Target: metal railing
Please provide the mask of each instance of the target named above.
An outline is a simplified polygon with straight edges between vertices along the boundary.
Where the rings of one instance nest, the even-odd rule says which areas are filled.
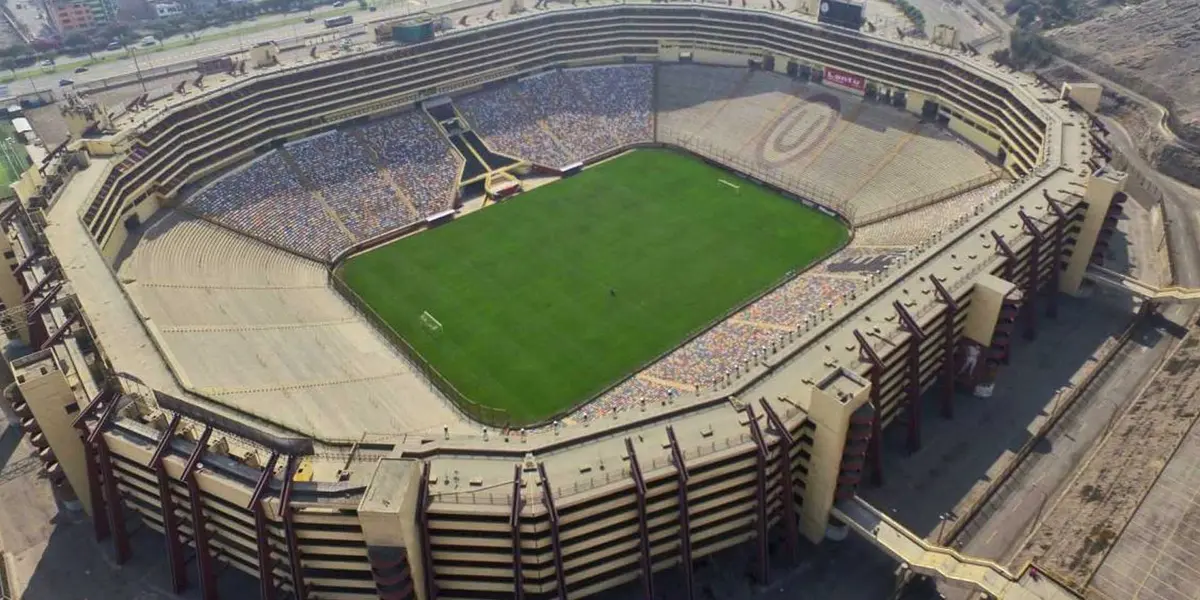
[[[394,348],[401,352],[408,363],[432,384],[434,388],[475,421],[494,427],[508,427],[511,423],[511,417],[505,410],[481,405],[473,401],[461,392],[409,343],[398,332],[343,281],[339,273],[331,273],[329,279],[334,288],[362,315],[380,332],[385,336]]]
[[[926,194],[914,199],[863,214],[856,214],[853,221],[855,226],[860,227],[872,224],[911,212],[981,187],[999,179],[1000,175],[994,172],[991,172],[963,182],[951,187]]]

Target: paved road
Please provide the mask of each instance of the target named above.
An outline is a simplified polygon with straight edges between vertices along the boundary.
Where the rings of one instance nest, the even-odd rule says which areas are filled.
[[[257,20],[223,28],[210,28],[199,33],[202,37],[194,44],[154,52],[138,51],[137,66],[144,70],[203,58],[237,53],[253,47],[257,42],[278,41],[322,34],[328,31],[322,23],[323,13],[335,10],[331,7],[321,7],[311,13],[316,22],[309,24],[304,23],[288,24],[243,34],[206,40],[203,36],[215,36],[242,28],[257,27],[273,22],[305,17],[310,13],[293,13],[261,17]],[[126,75],[135,71],[134,60],[125,59],[93,65],[86,73],[75,74],[67,72],[49,73],[15,80],[8,85],[10,95],[16,96],[49,89],[59,89],[59,79],[68,78],[78,84]],[[414,9],[434,8],[448,4],[453,0],[384,0],[375,13],[360,11],[355,13],[356,23],[336,30],[345,34],[362,32],[365,22],[400,16]],[[97,57],[122,55],[124,50],[96,53]],[[63,64],[77,60],[65,57],[58,60]],[[181,38],[177,37],[163,40],[168,44]]]
[[[1169,307],[1163,314],[1164,319],[1142,332],[1143,343],[1135,341],[1112,365],[1092,392],[1085,395],[1049,436],[1044,453],[1032,455],[1000,493],[986,506],[968,532],[966,552],[984,557],[1007,560],[1045,507],[1066,484],[1079,460],[1105,429],[1120,408],[1144,383],[1154,366],[1163,359],[1177,336],[1183,333],[1178,329],[1195,311],[1188,307]],[[1200,226],[1200,213],[1196,190],[1153,170],[1139,155],[1130,137],[1118,121],[1103,119],[1112,133],[1110,140],[1130,161],[1133,168],[1141,172],[1163,192],[1164,207],[1172,245],[1170,250],[1177,284],[1194,287],[1200,286],[1200,247],[1197,236]]]

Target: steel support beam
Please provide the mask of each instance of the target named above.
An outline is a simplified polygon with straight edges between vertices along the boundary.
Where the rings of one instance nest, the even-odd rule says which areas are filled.
[[[524,600],[524,590],[521,536],[521,513],[524,502],[521,492],[522,470],[522,465],[519,463],[514,465],[514,475],[510,516],[510,528],[512,539],[512,551],[513,555],[512,562],[514,585],[514,600]]]
[[[552,490],[548,481],[543,463],[538,463],[538,472],[542,489],[542,500],[549,520],[557,589],[559,600],[568,600],[568,596],[561,545],[559,516],[553,499]]]
[[[1003,279],[1015,284],[1014,279],[1015,266],[1017,258],[1014,252],[1002,236],[992,229],[991,234],[996,244],[997,252],[1006,258],[1003,268]]]
[[[871,466],[870,480],[873,485],[880,486],[884,481],[881,432],[881,422],[883,417],[881,402],[881,380],[884,367],[884,363],[859,330],[854,330],[853,334],[859,345],[860,360],[864,360],[870,364],[869,373],[869,380],[871,384],[870,401],[875,413],[871,425],[871,437],[868,443],[868,461]]]
[[[33,323],[41,312],[43,312],[54,300],[59,292],[65,285],[61,283],[58,283],[37,302],[27,314],[26,319],[26,323]]]
[[[423,586],[425,593],[425,598],[431,599],[436,598],[436,589],[432,557],[432,553],[429,529],[429,520],[428,511],[431,501],[429,495],[430,465],[427,461],[422,463],[421,480],[418,485],[418,495],[416,503],[416,520],[421,549],[421,559],[423,574]]]
[[[1062,261],[1064,257],[1066,231],[1068,224],[1068,216],[1055,200],[1049,196],[1048,191],[1042,190],[1050,208],[1057,218],[1054,229],[1053,251],[1054,253],[1051,270],[1051,280],[1046,311],[1046,315],[1051,318],[1056,318],[1058,313],[1058,299],[1061,282]]]
[[[261,501],[269,490],[270,479],[273,475],[279,456],[278,452],[273,452],[259,477],[247,507],[252,510],[255,520],[256,542],[260,589],[260,597],[264,600],[276,600],[276,589],[274,573],[275,562],[272,552],[271,537],[265,504]]]
[[[905,330],[910,334],[907,357],[908,383],[907,394],[908,398],[907,407],[908,418],[907,437],[907,448],[910,453],[918,451],[921,446],[921,419],[920,352],[921,346],[925,339],[925,335],[921,328],[914,318],[900,301],[895,301],[893,305]]]
[[[48,283],[55,279],[55,271],[53,269],[46,273],[42,280],[35,284],[35,286],[26,293],[21,300],[22,304],[26,304],[30,302],[34,296],[41,292]]]
[[[84,408],[80,412],[71,424],[77,431],[83,446],[86,475],[88,481],[91,512],[94,534],[97,541],[105,540],[111,533],[105,490],[102,482],[103,476],[97,450],[96,438],[115,411],[119,398],[111,389],[105,388]],[[94,429],[89,429],[87,419],[93,416],[98,416]]]
[[[105,439],[100,435],[96,441],[97,458],[99,463],[106,502],[107,516],[112,530],[115,554],[115,561],[118,565],[122,565],[130,559],[131,551],[128,534],[126,527],[122,502],[117,488],[115,471],[113,467],[111,455]]]
[[[13,274],[18,275],[32,264],[35,260],[41,256],[41,251],[36,249],[14,268]]]
[[[1040,263],[1041,249],[1043,242],[1043,236],[1039,226],[1022,209],[1017,213],[1022,220],[1025,229],[1033,238],[1028,261],[1029,275],[1026,284],[1026,304],[1023,308],[1025,313],[1025,326],[1024,335],[1026,339],[1031,340],[1036,339],[1037,323],[1037,297],[1042,288]]]
[[[156,474],[165,539],[173,592],[178,594],[184,591],[188,585],[187,571],[185,565],[184,550],[179,531],[179,522],[176,512],[171,480],[164,467],[163,462],[181,420],[180,415],[175,414],[157,443],[155,451],[147,465]]]
[[[95,446],[88,441],[89,435],[85,427],[78,432],[83,446],[86,471],[90,494],[91,514],[95,539],[101,542],[111,534],[103,490],[101,483],[101,476]]]
[[[941,413],[944,419],[952,419],[954,415],[954,402],[956,369],[955,350],[955,324],[959,307],[954,297],[936,277],[931,275],[930,279],[938,296],[946,306],[946,314],[943,327],[943,349],[942,376],[942,408]]]
[[[199,573],[201,596],[204,600],[215,600],[219,597],[216,582],[216,569],[209,543],[209,538],[204,513],[202,493],[195,476],[195,471],[200,461],[212,432],[212,426],[206,426],[188,459],[181,474],[181,478],[188,490],[194,544],[196,549],[197,565]]]
[[[48,339],[40,345],[39,350],[45,350],[61,340],[70,330],[73,325],[78,321],[79,313],[72,313],[63,324],[59,326],[55,333],[48,337]]]
[[[630,466],[631,475],[634,481],[638,513],[638,524],[640,563],[645,596],[647,600],[654,600],[653,567],[648,528],[647,501],[647,488],[633,444],[630,438],[625,438],[625,444]]]
[[[768,529],[768,509],[767,476],[768,450],[752,404],[746,404],[746,410],[752,439],[756,447],[756,468],[757,472],[756,489],[756,520],[758,540],[759,566],[759,583],[765,585],[769,582],[769,569],[770,565],[767,535]]]
[[[673,462],[677,470],[678,484],[677,493],[680,539],[680,559],[683,572],[687,600],[694,600],[694,577],[690,528],[690,518],[688,502],[688,488],[689,478],[683,453],[679,445],[672,426],[667,425],[666,430]]]
[[[782,511],[785,524],[785,530],[790,557],[793,561],[797,559],[799,551],[799,541],[798,522],[795,506],[795,478],[791,463],[792,457],[792,446],[794,442],[792,435],[783,421],[765,398],[761,398],[760,401],[768,420],[774,428],[779,439],[779,479],[780,497],[782,504]]]
[[[283,483],[279,503],[289,557],[289,564],[294,594],[298,600],[307,600],[306,585],[303,576],[303,570],[297,534],[295,529],[293,509],[291,505],[291,498],[294,488],[294,478],[299,465],[300,456],[289,456],[286,464]]]

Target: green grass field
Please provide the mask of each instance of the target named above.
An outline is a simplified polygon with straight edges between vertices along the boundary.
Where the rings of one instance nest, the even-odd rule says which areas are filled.
[[[16,181],[27,167],[29,162],[28,155],[22,145],[15,141],[15,129],[9,120],[0,121],[0,200],[14,195],[9,185]]]
[[[837,220],[690,157],[663,150],[639,150],[592,168],[574,177],[542,187],[439,228],[409,237],[348,260],[341,274],[345,281],[465,396],[484,406],[506,410],[515,425],[547,419],[599,392],[780,280],[790,271],[802,269],[846,241],[848,232]],[[433,315],[442,327],[434,332],[421,322],[423,311]]]

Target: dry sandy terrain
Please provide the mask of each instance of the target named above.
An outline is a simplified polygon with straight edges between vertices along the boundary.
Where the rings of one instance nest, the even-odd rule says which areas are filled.
[[[1086,67],[1111,77],[1171,108],[1178,123],[1171,123],[1176,134],[1200,143],[1200,1],[1150,0],[1144,3],[1111,12],[1083,23],[1062,28],[1048,33],[1050,38]]]
[[[1077,477],[1050,506],[1043,519],[1012,564],[1022,564],[1031,559],[1078,588],[1086,587],[1174,454],[1200,413],[1200,369],[1200,338],[1190,334],[1140,396],[1113,425],[1110,432],[1085,461]]]

